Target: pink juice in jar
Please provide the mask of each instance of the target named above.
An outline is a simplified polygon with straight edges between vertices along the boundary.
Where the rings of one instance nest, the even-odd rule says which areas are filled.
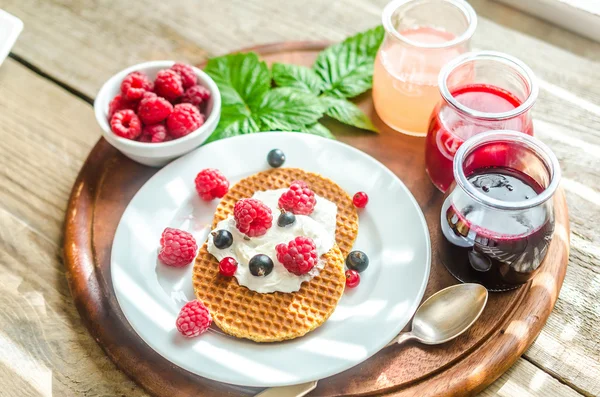
[[[391,41],[382,45],[375,60],[372,92],[374,105],[378,115],[387,125],[396,130],[411,135],[424,136],[427,132],[429,117],[433,109],[440,99],[437,80],[440,69],[450,60],[466,51],[466,47],[456,46],[437,48],[425,48],[417,46],[408,46],[403,43]],[[419,27],[399,32],[405,39],[420,45],[433,45],[446,43],[455,39],[454,34],[431,27]]]

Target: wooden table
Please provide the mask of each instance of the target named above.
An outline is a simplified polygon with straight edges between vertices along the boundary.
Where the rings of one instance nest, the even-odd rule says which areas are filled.
[[[150,59],[181,59],[196,64],[214,55],[257,44],[287,40],[326,39],[336,41],[377,24],[385,0],[278,1],[274,0],[194,0],[133,2],[124,0],[84,1],[3,0],[0,7],[21,18],[26,26],[11,55],[0,70],[0,396],[140,396],[146,394],[115,367],[84,328],[72,302],[65,277],[60,253],[64,212],[71,187],[86,155],[101,135],[90,105],[98,89],[109,76],[126,66]],[[472,0],[480,17],[473,48],[505,51],[519,57],[533,68],[540,80],[541,94],[534,108],[536,134],[552,148],[560,159],[571,218],[571,257],[565,281],[554,311],[536,342],[510,370],[481,394],[485,396],[599,396],[600,388],[600,45],[494,2]]]

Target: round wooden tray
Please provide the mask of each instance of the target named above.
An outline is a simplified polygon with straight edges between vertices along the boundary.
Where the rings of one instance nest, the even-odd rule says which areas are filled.
[[[551,312],[565,275],[569,248],[569,224],[564,192],[560,189],[555,196],[556,232],[541,272],[528,284],[511,292],[491,294],[486,309],[475,325],[466,333],[454,341],[435,347],[412,344],[387,348],[363,363],[343,373],[320,381],[317,389],[309,395],[318,396],[363,395],[424,396],[461,395],[480,391],[506,371],[534,340]],[[102,138],[93,149],[83,167],[72,190],[65,221],[64,255],[68,280],[75,303],[89,331],[112,360],[135,381],[156,396],[193,396],[252,395],[260,390],[226,385],[197,376],[172,364],[146,345],[130,326],[119,307],[111,284],[110,267],[111,246],[117,225],[125,208],[135,193],[157,170],[140,165],[124,157]],[[370,94],[365,94],[357,101],[382,132],[377,135],[332,123],[328,125],[339,139],[377,158],[402,179],[418,201],[426,217],[431,232],[438,229],[442,195],[431,184],[424,170],[424,139],[404,136],[387,128],[373,110]],[[259,53],[268,62],[283,62],[310,65],[327,43],[299,42],[268,45],[250,49]],[[425,297],[456,282],[439,261],[436,250],[436,233],[432,233],[433,256],[431,274]]]

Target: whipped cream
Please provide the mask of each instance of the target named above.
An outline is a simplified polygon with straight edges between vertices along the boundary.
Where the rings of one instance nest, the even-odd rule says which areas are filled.
[[[277,219],[280,213],[278,206],[279,197],[288,189],[282,189],[256,192],[252,197],[261,201],[272,210],[273,224],[263,236],[246,239],[244,234],[239,232],[235,225],[234,217],[230,216],[217,224],[215,231],[223,229],[229,231],[233,237],[233,243],[229,248],[221,249],[214,246],[213,236],[209,234],[207,244],[208,251],[219,261],[226,257],[232,257],[239,263],[235,275],[239,284],[259,293],[269,293],[277,291],[286,293],[298,291],[302,283],[310,280],[318,274],[325,264],[321,256],[330,250],[335,244],[335,238],[337,206],[332,202],[315,194],[316,203],[313,213],[309,215],[297,215],[294,224],[283,227],[277,226]],[[313,269],[306,274],[299,276],[289,272],[277,259],[275,246],[281,243],[286,244],[298,236],[310,237],[315,243],[319,260]],[[255,276],[250,273],[248,265],[251,258],[258,254],[266,254],[272,259],[274,266],[273,270],[269,275],[262,277]]]

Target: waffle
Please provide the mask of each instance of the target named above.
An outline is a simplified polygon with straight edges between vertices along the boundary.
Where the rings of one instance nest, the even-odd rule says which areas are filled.
[[[296,168],[277,168],[255,174],[240,181],[230,188],[217,207],[212,227],[215,228],[217,223],[233,213],[233,207],[239,199],[251,197],[257,191],[272,190],[289,187],[295,180],[301,180],[306,182],[314,193],[336,204],[337,208],[336,242],[345,258],[351,250],[358,233],[358,215],[351,198],[343,189],[331,180],[314,173],[307,172]]]
[[[286,187],[296,180],[305,180],[315,193],[337,204],[338,208],[336,235],[336,245],[328,252],[321,257],[325,262],[325,266],[318,275],[308,282],[303,283],[299,291],[292,293],[277,292],[266,294],[258,293],[239,285],[235,277],[222,277],[219,273],[218,262],[207,250],[206,242],[202,247],[196,259],[193,271],[193,283],[196,297],[207,306],[216,325],[225,332],[236,337],[249,339],[259,342],[275,342],[299,337],[313,330],[324,323],[334,310],[344,290],[345,281],[344,268],[344,258],[351,248],[357,233],[358,225],[358,217],[350,198],[340,187],[331,181],[320,176],[297,169],[283,169],[265,171],[246,178],[234,185],[220,203],[215,214],[213,227],[232,213],[235,202],[241,198],[251,197],[255,191],[275,189]]]

